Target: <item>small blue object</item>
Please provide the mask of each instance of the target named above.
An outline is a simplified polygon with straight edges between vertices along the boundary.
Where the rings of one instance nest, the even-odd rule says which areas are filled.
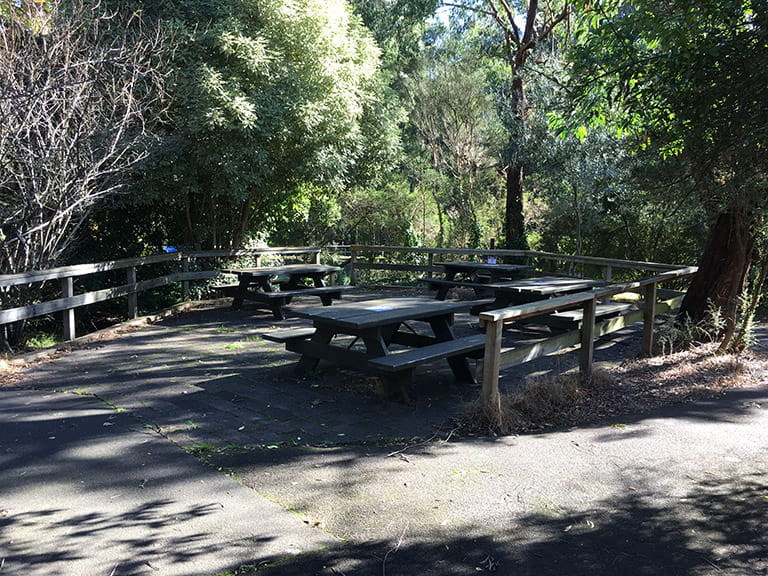
[[[174,253],[178,252],[178,248],[174,246],[161,246],[162,250],[166,253]]]

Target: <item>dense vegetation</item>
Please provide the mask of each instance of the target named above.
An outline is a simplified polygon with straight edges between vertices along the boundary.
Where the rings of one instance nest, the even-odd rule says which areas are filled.
[[[270,244],[367,243],[480,247],[495,239],[500,246],[702,265],[683,312],[697,321],[712,302],[734,321],[746,287],[753,310],[767,269],[766,192],[768,129],[768,11],[765,0],[626,0],[554,2],[486,0],[439,4],[436,0],[186,0],[171,3],[135,0],[17,0],[0,4],[0,260],[3,273],[64,263],[154,253],[162,243],[205,249]],[[737,326],[729,323],[726,345]]]

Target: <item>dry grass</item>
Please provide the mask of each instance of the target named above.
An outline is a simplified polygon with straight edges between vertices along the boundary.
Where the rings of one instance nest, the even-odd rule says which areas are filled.
[[[591,423],[622,415],[642,413],[662,406],[716,396],[730,389],[768,382],[768,359],[750,355],[717,355],[715,345],[703,345],[691,349],[663,356],[627,361],[619,365],[594,370],[591,380],[582,381],[578,373],[573,371],[551,378],[533,380],[521,385],[514,393],[502,396],[500,416],[480,405],[473,407],[462,416],[459,423],[462,431],[468,434],[494,434],[507,435]]]

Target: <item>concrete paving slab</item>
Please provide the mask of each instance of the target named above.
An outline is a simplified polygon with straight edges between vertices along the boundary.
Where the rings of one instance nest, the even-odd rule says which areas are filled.
[[[334,537],[309,525],[234,480],[210,468],[125,413],[117,412],[92,397],[0,387],[0,573],[32,576],[212,575],[317,549],[337,542]]]

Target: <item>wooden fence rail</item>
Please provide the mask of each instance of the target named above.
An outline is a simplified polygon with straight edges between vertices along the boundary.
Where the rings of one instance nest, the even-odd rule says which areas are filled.
[[[576,345],[580,345],[580,372],[585,379],[591,374],[595,339],[640,321],[644,323],[642,347],[644,353],[650,354],[653,344],[653,328],[656,315],[679,307],[682,296],[677,296],[657,303],[657,286],[661,283],[691,276],[697,271],[697,267],[682,267],[633,282],[614,284],[604,288],[481,313],[480,320],[486,331],[486,341],[483,360],[479,363],[478,370],[482,383],[481,399],[490,412],[501,418],[500,405],[499,378],[500,370]],[[504,326],[523,319],[574,306],[581,307],[583,314],[581,330],[564,333],[539,342],[503,351],[502,340]],[[641,310],[598,323],[595,319],[596,304],[601,300],[621,293],[641,291],[644,297]]]
[[[315,263],[319,263],[321,249],[314,247],[277,247],[252,250],[228,251],[197,251],[149,256],[96,263],[81,264],[0,276],[0,291],[8,291],[14,287],[55,280],[60,282],[61,298],[0,310],[0,326],[57,312],[63,312],[63,336],[66,341],[76,337],[75,308],[122,297],[128,297],[128,318],[135,318],[138,314],[138,293],[181,281],[185,300],[189,298],[189,282],[197,280],[211,279],[218,275],[218,270],[190,270],[190,261],[195,260],[247,257],[253,258],[258,266],[264,256],[282,255],[310,255]],[[75,295],[75,280],[88,275],[124,269],[126,276],[125,284]],[[180,262],[180,270],[171,273],[137,281],[137,270],[148,265]]]
[[[518,258],[544,269],[543,262],[551,264],[558,262],[572,265],[585,265],[598,267],[602,270],[601,277],[607,281],[611,281],[613,268],[654,272],[663,272],[681,268],[680,265],[584,256],[569,255],[527,250],[437,248],[396,246],[352,245],[348,247],[350,255],[349,270],[351,284],[356,285],[359,281],[359,271],[396,271],[422,273],[429,277],[441,270],[439,263],[447,257],[462,257],[471,256],[487,260],[488,256]],[[377,255],[392,254],[398,253],[422,255],[427,257],[427,264],[397,263],[377,261]]]

